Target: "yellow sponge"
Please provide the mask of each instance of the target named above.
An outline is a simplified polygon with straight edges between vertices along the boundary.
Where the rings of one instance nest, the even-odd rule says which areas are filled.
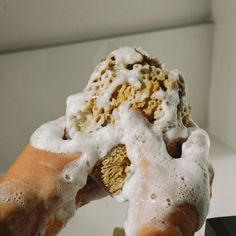
[[[97,163],[92,173],[92,177],[96,179],[103,188],[112,195],[117,195],[121,192],[127,176],[127,172],[130,165],[130,162],[128,158],[125,145],[119,145],[114,148],[103,158]],[[168,143],[167,148],[167,152],[174,158],[180,158],[181,155],[182,145],[186,140],[185,138],[178,138]]]

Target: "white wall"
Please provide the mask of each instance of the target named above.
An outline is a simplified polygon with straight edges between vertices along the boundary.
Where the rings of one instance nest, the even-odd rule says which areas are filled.
[[[230,146],[236,149],[236,0],[212,0],[213,18],[215,22],[214,32],[213,55],[212,69],[210,106],[209,119],[209,130]]]
[[[100,0],[96,1],[92,0],[42,0],[38,1],[26,0],[14,1],[0,0],[0,30],[1,34],[0,41],[0,52],[25,48],[53,45],[62,43],[77,42],[83,40],[93,39],[148,31],[193,24],[204,22],[210,18],[210,0],[127,0],[121,0],[117,1],[105,0]]]
[[[189,27],[155,32],[104,40],[96,41],[46,49],[3,55],[0,56],[0,160],[0,169],[6,170],[17,156],[29,139],[33,131],[41,124],[64,114],[65,110],[66,97],[81,90],[86,83],[94,67],[98,62],[100,58],[104,57],[109,51],[122,45],[140,45],[155,56],[159,57],[161,61],[167,64],[169,69],[179,68],[184,74],[187,80],[189,87],[189,101],[193,108],[192,116],[201,126],[205,126],[207,121],[209,80],[211,52],[211,25],[201,25]]]

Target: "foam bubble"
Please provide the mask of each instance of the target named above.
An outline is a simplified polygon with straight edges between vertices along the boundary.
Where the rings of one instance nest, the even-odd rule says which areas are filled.
[[[18,205],[23,206],[25,205],[25,199],[22,191],[14,184],[9,181],[4,181],[4,182],[0,184],[0,202],[5,203],[14,203]]]

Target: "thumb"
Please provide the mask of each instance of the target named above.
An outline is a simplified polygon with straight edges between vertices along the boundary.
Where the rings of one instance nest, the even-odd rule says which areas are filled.
[[[189,136],[187,140],[183,145],[182,150],[182,157],[185,158],[197,158],[202,157],[207,159],[208,157],[210,146],[210,142],[209,137],[206,131],[197,127],[192,127],[188,129],[189,132]]]
[[[161,129],[154,131],[151,125],[148,121],[139,110],[130,107],[126,104],[121,106],[119,110],[119,115],[120,119],[118,124],[123,132],[122,141],[126,145],[128,153],[132,149],[137,152],[136,154],[141,152],[145,154],[146,159],[152,159],[158,157],[158,159],[162,158],[166,158],[166,156],[169,156],[166,150],[166,146],[162,137],[162,133]]]

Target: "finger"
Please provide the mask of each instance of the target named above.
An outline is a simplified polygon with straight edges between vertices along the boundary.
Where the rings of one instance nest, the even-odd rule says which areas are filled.
[[[163,139],[161,130],[155,130],[155,135],[150,124],[140,111],[130,107],[126,104],[121,106],[119,110],[120,120],[118,125],[122,129],[124,134],[122,138],[122,142],[126,145],[128,153],[131,151],[135,152],[135,155],[130,156],[138,156],[143,153],[147,159],[155,159],[156,157],[161,158],[168,156],[165,144]]]
[[[44,236],[52,236],[57,235],[62,228],[66,225],[66,222],[63,221],[56,218],[57,217],[52,216],[48,223],[47,228],[45,232]]]
[[[196,159],[201,157],[202,158],[208,158],[209,150],[210,146],[210,142],[208,134],[202,129],[196,127],[192,127],[188,129],[190,135],[189,136],[186,142],[183,144],[182,149],[182,158],[192,158]]]
[[[64,152],[65,147],[64,142],[65,144],[65,140],[63,139],[64,135],[65,123],[65,117],[61,117],[56,120],[48,122],[40,126],[33,134],[30,139],[31,145],[39,149],[46,150],[44,151],[59,152]]]
[[[47,152],[33,147],[28,144],[21,154],[4,176],[3,179],[5,181],[17,181],[23,183],[26,187],[30,187],[42,195],[43,194],[45,198],[48,196],[56,193],[56,185],[58,181],[60,173],[61,173],[66,165],[72,161],[80,158],[80,153],[67,154]]]
[[[94,200],[107,196],[107,194],[94,180],[90,177],[89,176],[86,185],[81,189],[80,189],[76,195],[76,207],[78,208],[93,200]]]
[[[160,228],[154,224],[149,224],[145,225],[139,230],[137,235],[140,236],[183,236],[181,235],[188,236],[193,236],[196,231],[197,231],[198,223],[198,215],[196,209],[189,204],[186,203],[173,209],[173,212],[163,221],[167,221],[167,227],[163,229],[163,226]]]
[[[84,138],[92,140],[92,139],[89,135],[85,136],[80,135],[79,138],[75,139],[67,139],[65,132],[65,116],[61,117],[56,120],[48,122],[42,125],[35,131],[31,137],[30,142],[33,147],[43,150],[55,153],[66,153],[81,152],[82,150],[82,146],[80,145],[83,141]]]

